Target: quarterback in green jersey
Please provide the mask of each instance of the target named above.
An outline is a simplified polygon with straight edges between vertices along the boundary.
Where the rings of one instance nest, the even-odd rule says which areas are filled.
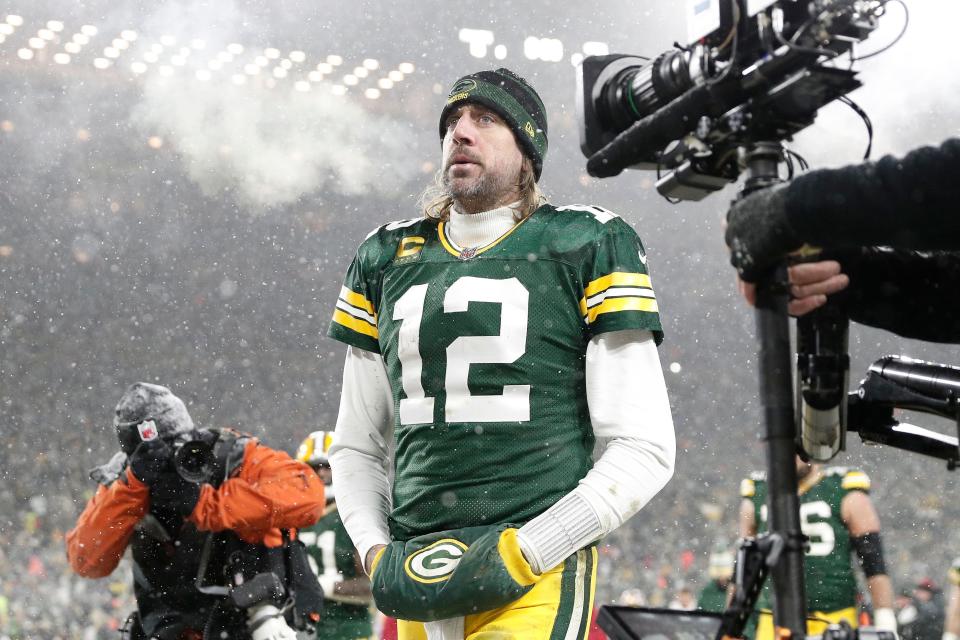
[[[664,334],[643,245],[633,228],[618,216],[597,206],[555,206],[546,202],[537,185],[548,143],[544,104],[529,83],[504,68],[467,75],[454,83],[441,114],[442,162],[436,185],[425,194],[423,216],[378,227],[361,244],[345,278],[328,334],[347,345],[341,402],[330,459],[338,480],[338,511],[371,576],[377,608],[398,620],[399,638],[470,639],[484,637],[540,639],[585,637],[593,602],[597,541],[643,507],[672,476],[675,451],[673,424],[657,350]],[[604,443],[595,462],[591,457],[597,437]]]
[[[861,471],[837,467],[823,469],[820,465],[805,462],[796,457],[801,528],[809,543],[804,560],[809,634],[820,634],[828,623],[844,620],[854,627],[858,625],[857,586],[850,555],[856,550],[866,577],[874,611],[874,624],[879,628],[896,632],[896,620],[892,609],[893,591],[890,579],[886,573],[879,534],[880,528],[879,518],[869,497],[870,479]],[[755,473],[741,482],[740,532],[742,536],[753,536],[767,529],[767,484],[763,474]],[[757,640],[773,640],[769,582],[757,604],[760,611],[756,635]]]
[[[369,580],[363,570],[359,557],[343,525],[336,505],[332,474],[327,458],[333,434],[328,431],[316,431],[309,434],[300,445],[296,454],[297,459],[310,465],[324,482],[327,503],[324,514],[314,526],[300,530],[298,536],[306,548],[309,560],[324,592],[323,612],[314,636],[328,640],[354,640],[371,638],[373,633],[371,618],[372,597]]]

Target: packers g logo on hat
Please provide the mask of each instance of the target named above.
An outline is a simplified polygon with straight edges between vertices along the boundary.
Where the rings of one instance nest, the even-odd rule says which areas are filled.
[[[473,91],[477,89],[477,82],[471,78],[463,78],[456,82],[448,95],[447,104],[466,98]]]
[[[441,582],[447,580],[456,568],[468,546],[458,540],[451,538],[444,538],[409,555],[404,563],[405,572],[412,579],[418,582],[426,584]]]

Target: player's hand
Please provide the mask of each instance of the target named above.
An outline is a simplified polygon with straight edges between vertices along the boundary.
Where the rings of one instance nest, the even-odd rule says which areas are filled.
[[[496,526],[474,527],[435,533],[388,545],[374,559],[371,578],[372,592],[378,609],[385,614],[402,619],[429,622],[477,613],[501,607],[514,601],[527,592],[540,577],[534,573],[523,557],[516,539],[516,527],[505,524]]]
[[[787,185],[783,184],[758,191],[734,202],[727,213],[725,239],[731,253],[731,263],[745,282],[755,282],[779,260],[802,245],[803,241],[792,228],[787,219],[785,203]]]
[[[791,300],[788,304],[788,313],[793,316],[802,316],[826,303],[828,295],[841,291],[849,285],[849,277],[841,272],[841,264],[832,260],[822,261],[792,265],[788,269],[788,278],[790,285]],[[741,296],[753,307],[756,302],[756,286],[737,277],[737,285]]]
[[[367,553],[364,563],[364,567],[368,576],[372,575],[374,571],[377,558],[377,556],[381,550],[385,549],[387,545],[379,544],[373,546]]]

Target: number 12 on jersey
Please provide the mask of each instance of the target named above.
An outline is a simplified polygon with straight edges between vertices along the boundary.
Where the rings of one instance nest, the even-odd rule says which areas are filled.
[[[468,385],[469,366],[476,363],[507,364],[515,362],[525,353],[528,318],[529,292],[517,278],[499,279],[465,276],[455,281],[446,291],[443,301],[443,314],[468,313],[470,302],[498,303],[501,308],[500,334],[485,336],[459,336],[446,349],[446,362],[444,415],[446,423],[467,422],[524,422],[530,419],[530,385],[504,385],[502,395],[471,395]],[[420,349],[420,342],[425,302],[429,284],[411,286],[396,302],[393,311],[393,320],[402,322],[398,335],[398,358],[400,362],[402,387],[406,397],[400,400],[399,416],[401,425],[433,423],[435,398],[427,396],[422,383],[423,365]]]

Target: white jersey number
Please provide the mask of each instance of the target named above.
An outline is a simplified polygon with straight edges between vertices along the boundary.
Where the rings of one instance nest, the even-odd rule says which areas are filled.
[[[829,555],[833,551],[836,542],[834,530],[827,521],[822,521],[831,517],[831,506],[823,500],[801,504],[799,510],[801,530],[810,540],[809,549],[805,555],[810,556],[821,557]],[[767,522],[767,505],[763,504],[760,510],[762,521]],[[809,521],[812,516],[823,520],[813,522]]]
[[[315,546],[320,549],[323,566],[323,571],[321,572],[313,555],[307,554],[309,564],[318,578],[324,575],[328,575],[328,580],[335,582],[342,578],[336,567],[335,548],[335,532],[328,530],[319,535],[312,531],[301,531],[298,536],[302,543],[307,547]]]
[[[477,363],[508,364],[516,361],[525,353],[528,318],[529,291],[515,278],[501,280],[466,276],[459,279],[445,292],[443,304],[444,313],[467,313],[470,302],[488,302],[501,304],[500,335],[480,336],[460,336],[447,347],[445,418],[447,422],[522,422],[530,420],[529,385],[504,385],[502,394],[477,396],[471,394],[468,385],[469,365]],[[412,286],[396,301],[392,319],[403,321],[398,334],[398,355],[401,365],[401,383],[406,397],[400,400],[399,413],[401,425],[433,422],[434,398],[426,396],[422,383],[423,365],[419,347],[420,332],[428,284]]]

